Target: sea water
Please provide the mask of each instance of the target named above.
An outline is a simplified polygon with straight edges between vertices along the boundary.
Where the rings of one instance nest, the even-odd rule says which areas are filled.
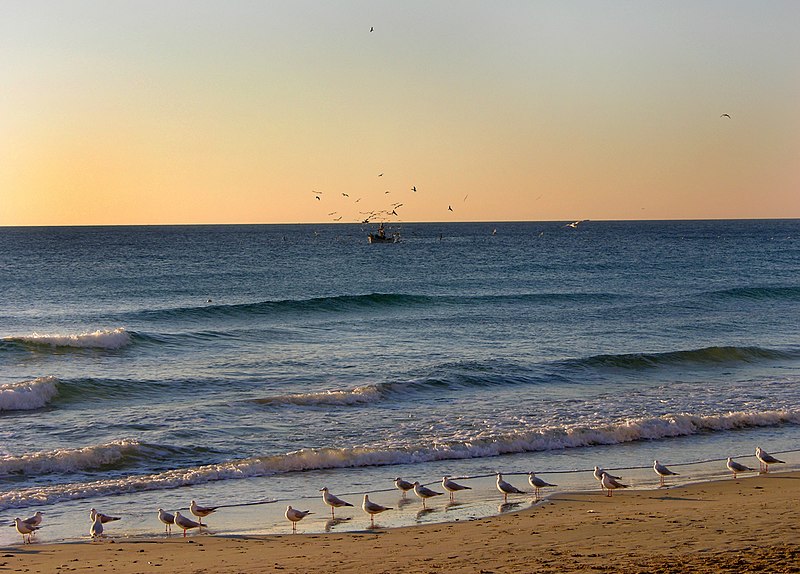
[[[560,489],[598,489],[589,471],[596,465],[614,469],[636,488],[656,488],[659,479],[650,468],[656,458],[680,474],[670,484],[725,476],[725,456],[757,468],[752,452],[757,444],[788,462],[771,469],[800,468],[800,220],[584,222],[573,229],[557,222],[408,224],[391,228],[402,235],[400,243],[368,245],[366,225],[326,225],[0,228],[0,523],[44,511],[41,542],[87,537],[90,508],[123,517],[105,529],[111,536],[142,536],[163,533],[156,509],[187,511],[190,500],[221,508],[205,520],[216,535],[290,531],[283,514],[287,504],[315,512],[299,525],[303,532],[361,530],[370,523],[359,507],[363,495],[392,508],[376,520],[382,526],[469,519],[533,504],[531,495],[517,495],[505,506],[494,486],[494,473],[531,492],[524,473],[535,471]],[[393,486],[395,476],[436,485],[446,473],[472,488],[448,503],[446,493],[423,506],[412,494],[404,499]],[[357,507],[339,510],[334,521],[319,497],[323,485]],[[21,542],[13,528],[1,528],[0,545]]]

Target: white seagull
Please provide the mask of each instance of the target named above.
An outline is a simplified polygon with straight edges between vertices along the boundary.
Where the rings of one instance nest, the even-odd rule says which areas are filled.
[[[601,490],[604,490],[605,488],[602,482],[602,477],[604,473],[609,474],[599,466],[595,466],[593,473],[594,478],[600,482]],[[621,477],[608,474],[613,480],[622,480]]]
[[[402,493],[403,497],[405,497],[407,492],[413,489],[413,484],[399,477],[396,477],[394,483],[396,488],[398,488]]]
[[[450,479],[450,475],[445,475],[442,480],[442,487],[449,492],[450,500],[454,500],[454,493],[461,490],[471,489],[471,487],[459,484]]]
[[[293,508],[289,505],[286,510],[285,515],[288,520],[292,522],[292,532],[295,533],[296,531],[297,523],[308,515],[313,513],[307,510],[305,511],[298,510]]]
[[[497,475],[496,486],[499,491],[503,494],[504,499],[504,503],[507,502],[507,498],[508,494],[525,494],[525,492],[515,487],[506,481],[502,479],[502,474],[498,472]]]
[[[323,500],[326,505],[330,506],[331,510],[332,518],[335,518],[334,509],[347,506],[352,507],[352,504],[341,499],[334,495],[329,493],[329,489],[326,487],[324,487],[320,490],[323,494]]]
[[[542,479],[536,476],[534,472],[530,472],[528,476],[529,482],[534,489],[535,498],[539,498],[539,493],[541,488],[546,487],[554,487],[558,485],[548,483]]]
[[[200,527],[204,526],[201,519],[216,511],[218,507],[205,507],[197,505],[196,501],[192,500],[190,504],[189,510],[194,516],[198,517],[198,523]]]
[[[41,511],[37,511],[34,515],[22,521],[27,525],[34,526],[38,527],[41,523],[43,519],[43,514]]]
[[[105,524],[112,521],[120,520],[122,517],[117,517],[106,515],[102,513],[97,512],[95,508],[90,508],[90,519],[94,522],[98,516],[101,523]]]
[[[161,522],[165,525],[165,532],[171,535],[171,527],[175,522],[175,516],[172,514],[167,512],[160,507],[158,510],[158,517]]]
[[[183,529],[183,537],[186,537],[187,530],[194,528],[200,528],[201,524],[185,516],[181,515],[179,511],[174,512],[174,524],[179,527]]]
[[[102,538],[104,529],[102,521],[102,515],[98,513],[95,513],[89,533],[92,539],[98,538]]]
[[[369,497],[366,493],[364,496],[362,507],[365,512],[370,515],[371,526],[375,527],[374,526],[374,515],[381,513],[387,510],[392,510],[392,508],[383,506],[379,504],[373,502],[369,500]]]
[[[660,486],[666,485],[664,479],[666,476],[677,475],[679,474],[668,469],[665,465],[661,464],[658,460],[654,460],[653,468],[655,473],[659,475],[660,482]]]
[[[759,446],[757,446],[755,450],[755,457],[759,460],[760,464],[760,468],[759,472],[768,473],[770,464],[784,463],[784,461],[778,459],[768,453]]]
[[[422,500],[423,504],[423,508],[426,508],[426,499],[436,496],[441,495],[441,492],[434,491],[422,485],[416,480],[413,484],[413,489],[415,494]]]
[[[17,517],[14,521],[14,524],[18,533],[22,535],[23,540],[23,544],[27,543],[31,543],[31,535],[40,527],[33,525],[29,524]],[[26,534],[27,536],[27,542],[26,539]]]
[[[603,487],[607,490],[606,496],[613,497],[613,490],[619,488],[626,488],[630,486],[628,485],[622,484],[606,472],[602,473],[601,483]]]
[[[732,457],[728,457],[726,464],[727,468],[733,473],[733,477],[735,478],[737,477],[737,473],[755,470],[744,465],[733,460]]]

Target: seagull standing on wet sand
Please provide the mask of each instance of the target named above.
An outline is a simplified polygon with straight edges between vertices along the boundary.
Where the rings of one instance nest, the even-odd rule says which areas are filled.
[[[654,460],[653,468],[655,473],[659,476],[660,482],[660,486],[665,486],[665,482],[664,480],[666,476],[677,475],[679,474],[672,471],[658,461],[658,460]]]
[[[626,488],[630,485],[626,485],[619,482],[606,472],[605,471],[602,473],[601,482],[602,486],[606,489],[607,493],[606,496],[613,497],[613,490],[619,488]]]
[[[29,524],[17,517],[14,521],[14,525],[18,533],[22,535],[23,540],[23,544],[27,543],[31,543],[31,537],[34,532],[40,528],[34,525]],[[27,542],[26,539],[26,534],[27,536]]]
[[[759,460],[760,464],[759,473],[769,473],[769,465],[772,464],[784,463],[784,461],[778,459],[768,453],[759,446],[757,446],[755,450],[755,457]]]
[[[335,518],[334,509],[347,506],[352,507],[352,504],[341,499],[334,495],[329,493],[329,489],[326,487],[324,487],[320,490],[323,494],[323,500],[326,505],[330,506],[331,510],[332,518]]]
[[[398,488],[402,493],[403,498],[405,498],[408,491],[413,489],[414,485],[410,482],[406,481],[399,477],[396,477],[394,483],[396,488]]]
[[[93,522],[98,516],[102,524],[105,524],[109,522],[116,521],[121,519],[121,517],[116,517],[103,514],[98,512],[94,508],[90,508],[90,518]]]
[[[205,507],[197,505],[196,501],[192,500],[189,507],[190,512],[195,516],[198,517],[198,523],[200,527],[204,526],[201,519],[216,511],[218,507]]]
[[[167,512],[160,508],[158,510],[158,517],[161,522],[165,525],[165,533],[171,534],[171,527],[175,522],[175,518],[173,514]]]
[[[503,494],[504,502],[507,502],[507,498],[508,494],[525,494],[525,492],[515,487],[509,483],[503,480],[502,474],[498,472],[496,476],[496,486],[499,491]]]
[[[529,482],[534,489],[535,498],[539,498],[540,489],[546,487],[554,487],[558,485],[548,483],[542,479],[536,476],[534,472],[530,472],[528,476]]]
[[[181,515],[179,511],[174,512],[174,524],[179,527],[183,529],[183,537],[186,538],[186,533],[188,529],[196,528],[200,528],[201,524],[185,516]]]
[[[442,494],[441,492],[437,492],[422,485],[416,480],[413,485],[413,489],[416,495],[422,500],[423,504],[423,508],[426,508],[426,499],[437,496]]]
[[[306,511],[302,511],[295,509],[290,505],[286,509],[285,515],[288,520],[292,522],[292,532],[296,534],[297,523],[308,515],[313,513],[307,510]]]
[[[104,529],[102,521],[102,514],[95,514],[92,524],[90,528],[90,535],[92,539],[99,538],[103,537],[103,531]]]
[[[733,458],[728,456],[726,464],[727,468],[733,473],[733,479],[737,478],[737,473],[749,471],[753,471],[754,469],[737,462],[732,459]]]
[[[593,473],[594,478],[600,482],[601,490],[604,490],[605,488],[602,481],[603,473],[607,474],[600,466],[595,466]],[[621,477],[608,474],[614,480],[622,480]]]
[[[365,494],[363,499],[362,508],[366,513],[370,515],[370,523],[373,528],[374,526],[374,515],[381,513],[387,510],[392,510],[392,508],[383,506],[379,504],[373,502],[369,500],[368,494]]]
[[[22,521],[26,524],[30,526],[34,526],[38,527],[41,523],[43,518],[43,514],[41,511],[37,511],[34,515]]]
[[[471,489],[471,487],[459,484],[450,479],[450,475],[445,475],[442,480],[442,487],[449,492],[450,501],[454,500],[454,493],[458,491],[463,490]]]

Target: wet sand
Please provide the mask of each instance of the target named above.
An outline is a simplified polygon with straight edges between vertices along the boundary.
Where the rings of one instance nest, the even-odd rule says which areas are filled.
[[[0,549],[0,570],[11,572],[113,572],[117,574],[174,572],[189,573],[256,573],[260,572],[359,573],[428,573],[461,572],[481,574],[534,572],[543,573],[588,571],[677,573],[682,572],[800,572],[800,472],[789,472],[687,485],[653,491],[617,491],[610,499],[599,492],[559,493],[531,509],[525,501],[520,508],[488,519],[351,533],[278,535],[258,537],[235,537],[199,535],[131,539],[119,538],[95,542],[17,545]]]

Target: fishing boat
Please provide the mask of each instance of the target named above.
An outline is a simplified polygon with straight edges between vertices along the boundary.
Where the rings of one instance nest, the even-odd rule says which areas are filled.
[[[399,232],[396,232],[391,235],[386,235],[385,229],[383,223],[381,223],[378,228],[377,232],[368,235],[368,239],[369,243],[396,243],[400,241],[400,237]]]

